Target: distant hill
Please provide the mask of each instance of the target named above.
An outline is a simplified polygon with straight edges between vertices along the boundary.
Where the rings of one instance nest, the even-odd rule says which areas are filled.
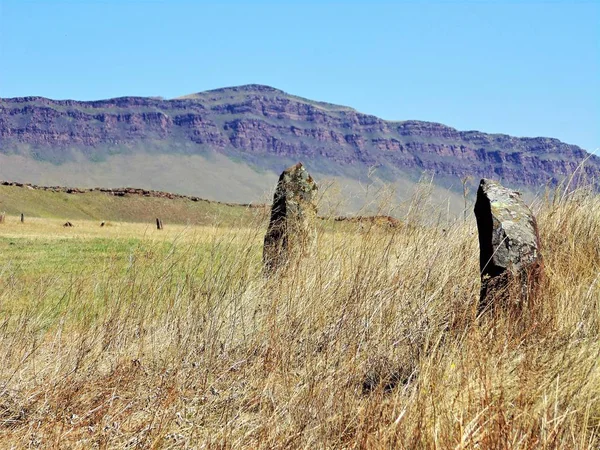
[[[547,185],[554,185],[569,175],[587,158],[583,173],[596,180],[600,174],[600,159],[575,146],[550,138],[521,138],[475,131],[461,131],[436,123],[413,121],[394,122],[359,113],[352,108],[304,99],[267,86],[247,85],[198,93],[175,99],[129,97],[87,102],[32,97],[0,99],[0,178],[42,184],[58,184],[84,187],[129,185],[200,196],[217,200],[243,202],[266,201],[280,171],[288,165],[301,160],[318,179],[337,179],[344,195],[363,196],[369,183],[391,183],[403,196],[424,173],[435,175],[434,181],[440,186],[454,190],[450,195],[455,200],[461,177],[471,177],[474,183],[481,177],[494,178],[514,187],[535,190]]]
[[[57,187],[44,187],[27,185],[19,183],[0,182],[0,213],[4,212],[11,216],[19,216],[22,212],[27,217],[35,217],[59,219],[67,221],[87,220],[129,222],[145,222],[153,224],[156,218],[160,218],[165,224],[177,224],[225,226],[247,225],[267,216],[268,210],[265,205],[228,204],[209,201],[195,197],[190,197],[161,192],[130,188],[110,189],[72,189]]]

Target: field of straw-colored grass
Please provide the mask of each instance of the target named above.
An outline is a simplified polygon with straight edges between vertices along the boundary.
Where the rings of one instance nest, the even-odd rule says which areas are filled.
[[[538,302],[519,316],[505,314],[476,319],[479,284],[478,242],[474,219],[420,221],[414,211],[431,220],[427,207],[414,207],[402,226],[394,228],[352,224],[337,226],[320,221],[318,253],[282,274],[266,279],[261,272],[262,239],[265,231],[264,216],[242,226],[222,227],[167,226],[161,233],[150,225],[117,223],[100,228],[97,223],[78,221],[72,229],[63,228],[59,220],[8,218],[0,229],[0,448],[466,448],[600,448],[600,197],[579,192],[557,201],[540,201],[534,206],[539,223],[546,271]]]

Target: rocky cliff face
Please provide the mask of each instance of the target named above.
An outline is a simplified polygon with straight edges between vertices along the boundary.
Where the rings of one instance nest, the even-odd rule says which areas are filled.
[[[396,174],[428,171],[444,177],[496,178],[510,184],[532,186],[554,184],[569,176],[589,155],[579,147],[548,138],[522,138],[471,131],[459,131],[441,124],[415,121],[391,122],[357,112],[350,108],[307,100],[265,86],[251,85],[205,92],[174,100],[128,97],[90,102],[58,101],[37,97],[0,99],[0,153],[21,155],[58,164],[71,161],[76,153],[82,153],[92,160],[99,160],[113,154],[150,150],[154,152],[191,154],[212,151],[247,160],[258,166],[272,164],[280,157],[318,164],[322,170],[356,173],[378,165]],[[590,156],[583,169],[588,177],[600,176],[600,158]]]

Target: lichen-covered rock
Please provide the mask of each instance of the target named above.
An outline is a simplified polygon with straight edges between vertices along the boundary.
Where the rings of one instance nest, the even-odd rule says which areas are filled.
[[[269,226],[264,240],[263,259],[266,271],[272,272],[282,267],[293,257],[300,257],[309,253],[314,245],[316,238],[316,216],[317,212],[316,199],[317,185],[300,162],[284,170],[279,179],[274,196]]]
[[[520,287],[519,302],[531,300],[536,292],[542,272],[542,261],[538,231],[536,220],[531,211],[522,200],[519,193],[508,189],[496,182],[482,178],[478,189],[475,210],[479,235],[480,253],[481,290],[479,308],[480,312],[493,305],[508,295],[507,288],[511,280],[517,278]]]

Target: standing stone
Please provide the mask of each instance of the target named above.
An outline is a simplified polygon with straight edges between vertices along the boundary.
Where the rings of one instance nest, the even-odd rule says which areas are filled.
[[[156,218],[156,224],[157,230],[162,230],[163,228],[162,220],[160,218]]]
[[[272,272],[282,267],[293,257],[300,257],[310,253],[316,241],[316,230],[315,226],[317,211],[316,202],[317,185],[300,162],[284,170],[279,179],[274,196],[269,226],[264,240],[263,261],[267,272]]]
[[[474,211],[476,216],[479,236],[481,285],[479,312],[494,306],[498,302],[505,301],[508,297],[507,288],[511,280],[516,280],[520,289],[520,305],[527,300],[531,300],[535,295],[543,270],[538,231],[536,220],[531,211],[523,202],[518,192],[514,192],[491,180],[481,179]]]

